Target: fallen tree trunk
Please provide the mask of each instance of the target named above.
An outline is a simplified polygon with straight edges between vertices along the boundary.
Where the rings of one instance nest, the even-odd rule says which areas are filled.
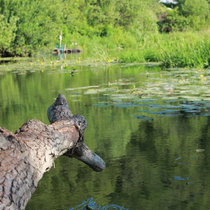
[[[3,128],[0,128],[0,209],[3,210],[24,209],[33,192],[37,186],[38,182],[42,177],[44,173],[52,167],[55,159],[64,154],[71,157],[75,157],[89,165],[92,168],[97,171],[102,171],[105,167],[105,163],[99,156],[94,153],[82,142],[78,143],[80,139],[80,133],[77,126],[70,120],[60,120],[50,125],[47,125],[38,120],[30,120],[23,125],[15,134]]]

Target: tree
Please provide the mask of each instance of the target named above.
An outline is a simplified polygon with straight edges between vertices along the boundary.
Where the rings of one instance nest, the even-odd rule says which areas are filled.
[[[9,54],[13,51],[12,50],[11,46],[15,39],[15,34],[17,29],[16,25],[18,18],[13,16],[9,19],[9,22],[7,19],[4,15],[0,15],[0,55],[5,55],[6,52],[8,53],[6,55],[11,55]]]

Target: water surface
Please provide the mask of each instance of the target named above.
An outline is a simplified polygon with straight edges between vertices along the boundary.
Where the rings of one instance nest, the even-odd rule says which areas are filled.
[[[0,65],[0,125],[15,132],[25,121],[36,118],[48,124],[47,110],[59,93],[65,94],[73,113],[78,113],[84,115],[88,122],[88,126],[85,132],[85,143],[105,160],[107,167],[103,172],[99,173],[94,172],[87,166],[77,160],[61,157],[56,160],[55,167],[45,174],[32,198],[25,209],[36,210],[54,210],[69,209],[80,204],[86,200],[92,198],[101,206],[115,204],[128,209],[210,209],[210,126],[210,70],[196,70],[178,69],[164,70],[159,67],[148,67],[141,65],[92,65],[74,66],[64,61],[53,61],[46,65],[39,62],[35,63],[31,62]]]

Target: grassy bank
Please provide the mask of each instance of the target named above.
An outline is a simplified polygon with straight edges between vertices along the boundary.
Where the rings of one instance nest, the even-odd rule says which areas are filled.
[[[120,57],[121,62],[134,61],[143,61],[141,60],[150,61],[161,62],[163,66],[168,67],[196,67],[205,68],[209,66],[210,60],[210,46],[209,31],[204,32],[197,32],[192,33],[188,32],[183,33],[179,32],[168,34],[154,34],[156,35],[151,34],[147,36],[144,42],[139,42],[139,48],[129,53],[124,51]]]
[[[210,45],[209,30],[199,32],[177,32],[168,34],[154,33],[143,33],[135,36],[130,32],[114,32],[108,37],[96,37],[81,36],[77,34],[73,34],[69,39],[70,41],[66,40],[67,46],[72,48],[70,40],[77,40],[78,46],[79,48],[83,49],[83,53],[75,55],[76,60],[73,55],[72,62],[87,63],[104,62],[113,63],[111,62],[128,63],[133,63],[156,62],[160,63],[165,67],[176,67],[199,68],[208,68],[210,65]],[[46,48],[37,50],[34,55],[40,58],[46,59],[54,47],[53,46]],[[2,58],[0,61],[4,63],[4,62],[8,61]],[[19,60],[17,56],[11,60]]]
[[[163,66],[168,67],[180,67],[201,68],[205,68],[209,67],[210,63],[210,46],[209,29],[204,31],[196,32],[176,32],[168,34],[154,33],[141,33],[133,35],[131,32],[123,32],[121,33],[113,32],[110,36],[101,38],[102,37],[96,37],[90,38],[82,36],[75,35],[70,38],[73,39],[76,37],[80,47],[84,50],[83,59],[87,58],[98,61],[106,61],[110,62],[115,61],[124,63],[139,62],[160,62]]]
[[[207,0],[177,0],[178,4],[171,9],[168,8],[157,0],[106,0],[102,1],[98,0],[74,0],[70,1],[50,0],[33,0],[27,1],[21,0],[17,1],[13,0],[0,0],[0,57],[34,56],[36,52],[43,55],[43,52],[51,52],[59,41],[59,35],[62,31],[62,42],[71,48],[74,41],[84,50],[83,59],[88,58],[101,61],[136,62],[146,62],[151,61],[160,62],[167,67],[197,67],[204,68],[209,66],[209,42],[210,8]]]

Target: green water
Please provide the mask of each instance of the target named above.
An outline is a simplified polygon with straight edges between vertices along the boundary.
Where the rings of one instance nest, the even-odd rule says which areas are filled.
[[[56,160],[55,167],[45,174],[32,198],[27,206],[26,210],[56,210],[69,209],[80,204],[85,200],[92,198],[100,205],[116,204],[132,210],[147,209],[210,209],[210,79],[210,70],[189,70],[183,69],[163,70],[158,67],[146,67],[142,65],[92,65],[74,66],[63,62],[51,65],[34,64],[31,62],[17,64],[5,64],[0,66],[0,126],[14,131],[26,121],[35,118],[48,123],[46,111],[60,92],[66,96],[73,113],[78,113],[84,115],[88,122],[88,126],[85,132],[85,143],[105,160],[107,167],[103,172],[97,173],[93,171],[87,166],[77,160],[61,157]]]

